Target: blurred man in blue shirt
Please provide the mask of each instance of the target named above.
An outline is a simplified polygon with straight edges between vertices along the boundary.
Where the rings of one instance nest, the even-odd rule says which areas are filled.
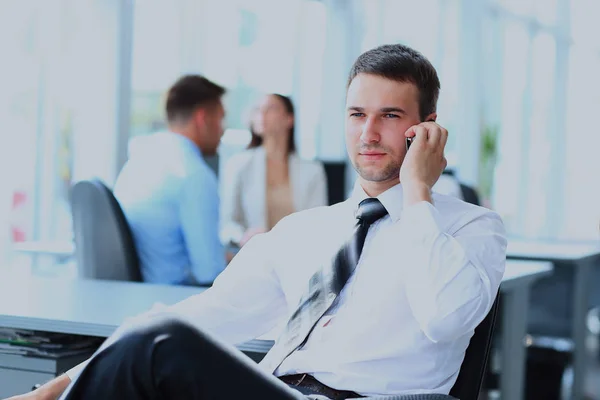
[[[225,89],[201,76],[189,75],[181,78],[171,87],[167,95],[166,108],[169,131],[142,137],[132,142],[129,159],[118,177],[114,190],[132,230],[140,260],[143,279],[148,282],[168,284],[210,284],[225,267],[224,251],[219,239],[219,205],[217,177],[203,158],[215,154],[223,131],[222,124],[224,110],[221,99]]]

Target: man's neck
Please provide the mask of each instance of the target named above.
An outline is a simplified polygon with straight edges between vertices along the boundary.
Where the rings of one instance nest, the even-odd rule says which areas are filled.
[[[359,183],[367,195],[371,197],[377,197],[377,196],[400,183],[398,178],[392,179],[385,181],[380,182],[368,181],[359,176]]]
[[[198,139],[198,137],[192,129],[186,126],[169,125],[169,131],[173,133],[184,137],[188,139],[196,145],[200,150],[200,151],[204,153],[202,146]]]

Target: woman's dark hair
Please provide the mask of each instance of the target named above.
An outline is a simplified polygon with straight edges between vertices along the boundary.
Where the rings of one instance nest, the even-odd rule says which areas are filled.
[[[288,97],[277,93],[272,93],[271,96],[275,96],[283,105],[286,111],[293,116],[295,116],[295,112],[294,107],[292,100]],[[250,126],[251,140],[248,146],[249,149],[259,147],[263,144],[263,138],[255,133],[252,123]],[[289,134],[288,149],[288,154],[292,153],[296,151],[295,142],[295,131],[294,124],[292,124]]]

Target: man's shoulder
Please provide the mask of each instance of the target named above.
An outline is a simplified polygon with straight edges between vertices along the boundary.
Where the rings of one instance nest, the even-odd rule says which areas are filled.
[[[500,216],[494,211],[487,208],[466,202],[453,196],[437,193],[433,193],[433,199],[435,207],[443,218],[450,224],[459,220],[464,221],[469,221],[481,218],[487,218],[501,220]]]
[[[203,190],[211,188],[216,188],[218,185],[216,174],[207,163],[202,160],[197,160],[199,161],[187,165],[182,169],[180,179],[180,185],[185,188],[185,187],[190,186],[194,187],[199,185],[198,189]]]

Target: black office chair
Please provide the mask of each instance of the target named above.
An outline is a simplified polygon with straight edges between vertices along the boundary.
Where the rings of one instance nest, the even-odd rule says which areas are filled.
[[[461,183],[460,186],[461,191],[464,201],[475,205],[481,205],[478,193],[475,189],[471,187]]]
[[[79,182],[73,186],[71,196],[71,204],[76,252],[79,274],[81,278],[132,281],[142,281],[138,257],[131,231],[120,206],[110,189],[103,184],[100,180],[94,179]]]
[[[346,200],[346,162],[342,161],[322,161],[326,173],[328,193],[328,205],[332,205]]]
[[[461,400],[477,400],[480,392],[488,363],[487,363],[490,352],[499,301],[499,294],[498,294],[490,311],[486,317],[475,330],[468,347],[457,379],[453,387],[449,394]]]

